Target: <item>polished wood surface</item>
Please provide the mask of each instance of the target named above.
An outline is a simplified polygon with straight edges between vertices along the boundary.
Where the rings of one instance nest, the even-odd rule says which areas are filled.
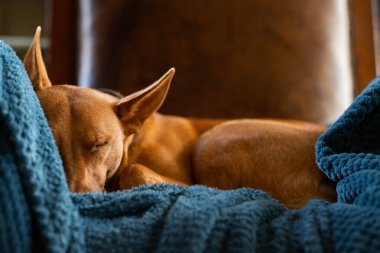
[[[50,38],[50,48],[48,48],[45,59],[50,79],[54,84],[63,84],[67,83],[72,84],[77,84],[77,47],[78,43],[77,42],[78,2],[75,0],[50,0],[46,2],[46,12],[45,23],[42,27],[42,35]]]
[[[380,4],[379,0],[371,0],[372,18],[373,27],[374,43],[375,58],[376,66],[376,74],[379,75],[380,73]]]
[[[354,94],[357,95],[361,92],[376,75],[375,53],[374,44],[374,36],[371,0],[349,0],[350,25],[351,43],[352,52],[353,75],[355,86]]]

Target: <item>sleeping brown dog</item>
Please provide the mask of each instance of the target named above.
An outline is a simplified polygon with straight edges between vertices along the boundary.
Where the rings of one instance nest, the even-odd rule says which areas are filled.
[[[218,120],[199,120],[180,117],[163,115],[156,112],[164,101],[174,74],[174,69],[170,69],[162,78],[146,88],[121,99],[95,90],[68,85],[52,86],[47,74],[40,49],[40,28],[38,28],[31,46],[23,61],[51,128],[63,162],[69,187],[72,191],[81,192],[127,189],[142,184],[167,183],[175,183],[184,185],[201,184],[222,189],[233,189],[241,187],[249,187],[262,189],[287,206],[293,208],[301,207],[307,200],[315,198],[332,201],[336,199],[335,184],[329,181],[324,174],[320,172],[315,163],[314,146],[319,135],[324,131],[323,127],[305,122],[266,120],[235,120],[223,122]]]

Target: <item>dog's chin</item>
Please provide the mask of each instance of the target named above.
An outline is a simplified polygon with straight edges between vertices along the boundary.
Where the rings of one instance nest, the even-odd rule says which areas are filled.
[[[83,193],[96,192],[100,193],[105,192],[105,191],[104,187],[90,187],[86,188],[83,188],[74,190],[70,190],[73,192],[85,194]]]
[[[105,190],[104,184],[96,183],[92,182],[90,183],[86,183],[82,181],[83,182],[69,182],[69,188],[71,192],[79,193],[98,192],[104,192]]]
[[[92,192],[104,192],[104,190],[102,190],[97,187],[92,188],[88,187],[79,188],[75,187],[70,187],[70,191],[76,193],[80,193],[82,194]]]

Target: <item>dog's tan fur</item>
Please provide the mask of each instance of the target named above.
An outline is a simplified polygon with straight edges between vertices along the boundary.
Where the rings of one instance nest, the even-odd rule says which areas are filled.
[[[98,91],[69,85],[52,86],[48,77],[40,49],[40,28],[38,28],[33,42],[24,60],[24,64],[51,128],[62,158],[69,186],[72,191],[81,192],[125,189],[147,183],[175,183],[185,185],[202,184],[223,189],[234,189],[240,187],[249,187],[263,189],[288,207],[301,207],[310,198],[318,198],[334,201],[336,196],[334,183],[330,182],[316,167],[314,152],[314,144],[324,128],[314,124],[294,121],[258,120],[236,120],[223,122],[219,120],[202,120],[163,115],[156,112],[164,101],[174,74],[174,69],[169,70],[162,78],[147,88],[120,99]]]

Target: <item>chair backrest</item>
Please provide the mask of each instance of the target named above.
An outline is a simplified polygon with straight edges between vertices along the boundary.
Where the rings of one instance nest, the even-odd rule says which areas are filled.
[[[234,1],[226,0],[183,1],[119,0],[101,1],[81,0],[79,8],[79,64],[78,81],[81,86],[114,89],[126,94],[144,87],[151,83],[171,67],[175,67],[177,72],[168,96],[161,110],[166,113],[202,117],[268,117],[300,119],[323,123],[332,122],[351,103],[357,83],[354,66],[352,32],[350,21],[351,1],[331,0],[308,1],[300,0],[279,1],[273,0]]]

